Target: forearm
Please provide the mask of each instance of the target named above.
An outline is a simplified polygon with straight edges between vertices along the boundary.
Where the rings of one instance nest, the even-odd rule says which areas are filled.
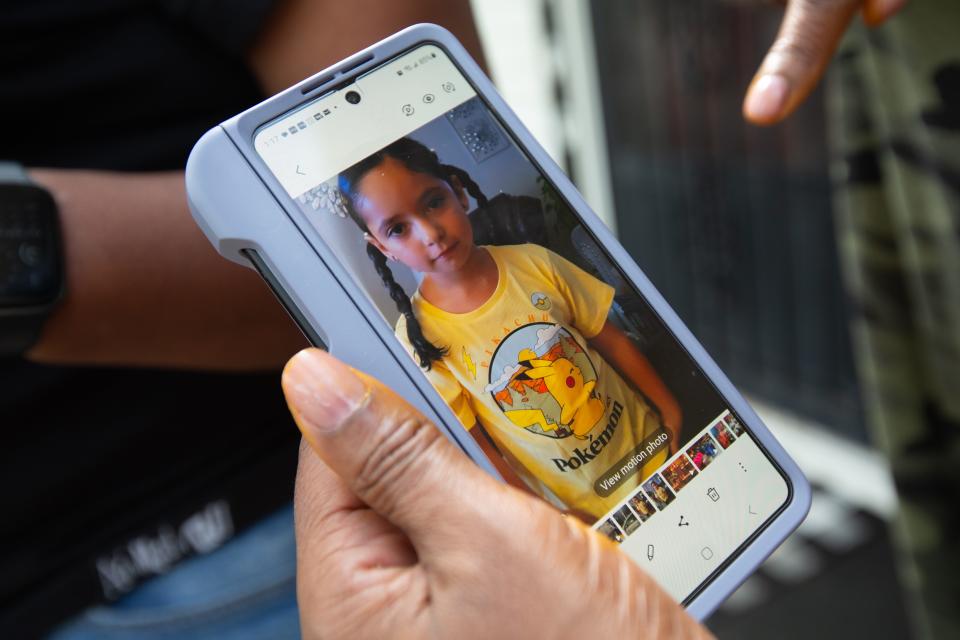
[[[662,380],[650,362],[629,337],[608,321],[599,334],[589,341],[590,345],[597,350],[604,359],[622,374],[631,384],[645,395],[659,410],[665,426],[671,434],[674,445],[679,445],[679,432],[682,422],[682,411],[675,397]]]
[[[612,364],[623,373],[630,383],[638,389],[654,404],[661,414],[663,425],[671,434],[671,440],[675,445],[679,445],[679,433],[682,422],[682,412],[675,398],[663,382],[648,360],[634,345],[630,345],[617,353],[615,360]]]
[[[279,368],[288,356],[303,346],[304,340],[255,274],[217,257],[192,220],[187,209],[182,173],[126,174],[87,171],[34,170],[33,178],[51,190],[61,209],[67,280],[66,297],[48,322],[39,342],[27,356],[43,362],[245,370]],[[249,63],[266,93],[276,92],[401,28],[420,22],[436,22],[452,30],[477,57],[481,49],[467,0],[415,0],[400,3],[360,0],[352,3],[312,0],[285,0],[279,3],[249,54]]]
[[[333,0],[286,0],[277,6],[251,54],[251,65],[267,93],[277,92],[398,31],[414,24],[428,22],[438,24],[453,32],[475,59],[483,65],[481,46],[468,0],[406,0],[402,2],[385,2],[381,0],[355,0],[348,2]]]
[[[39,361],[55,363],[177,367],[231,370],[278,369],[288,356],[303,346],[304,340],[254,272],[228,262],[216,254],[190,216],[186,202],[182,172],[131,174],[92,171],[32,170],[32,177],[51,191],[60,209],[66,272],[66,295],[47,323],[40,340],[27,356]]]

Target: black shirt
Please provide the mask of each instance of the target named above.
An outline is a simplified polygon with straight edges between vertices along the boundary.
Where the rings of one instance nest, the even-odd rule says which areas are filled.
[[[207,532],[207,547],[290,500],[298,439],[280,394],[278,374],[236,375],[40,366],[17,360],[0,360],[0,486],[0,629],[32,634],[105,597],[117,597],[163,566],[152,565],[132,551],[131,540],[175,542],[162,557],[172,562],[204,548],[183,525],[216,509],[221,527]],[[140,171],[182,169],[192,144],[208,128],[263,98],[244,61],[244,53],[264,21],[270,1],[32,0],[0,11],[0,157],[35,166]]]

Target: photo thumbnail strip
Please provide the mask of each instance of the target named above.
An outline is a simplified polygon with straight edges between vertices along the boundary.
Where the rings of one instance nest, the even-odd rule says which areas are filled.
[[[691,482],[724,451],[746,433],[743,426],[729,410],[725,410],[705,428],[688,441],[686,448],[677,453],[647,478],[636,491],[597,521],[593,528],[619,544],[639,529],[643,523],[668,507]]]

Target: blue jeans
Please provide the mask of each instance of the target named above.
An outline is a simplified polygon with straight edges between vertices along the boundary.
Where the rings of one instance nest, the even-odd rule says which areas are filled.
[[[152,579],[112,604],[91,608],[57,629],[50,637],[56,640],[149,640],[171,638],[185,640],[214,638],[232,640],[299,638],[299,621],[295,595],[295,552],[292,507],[286,507],[236,537],[216,551],[184,561],[169,573]]]

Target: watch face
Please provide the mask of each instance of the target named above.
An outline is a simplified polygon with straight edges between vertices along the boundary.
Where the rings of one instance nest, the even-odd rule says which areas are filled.
[[[54,201],[44,189],[31,185],[7,185],[0,185],[0,309],[12,307],[35,306],[52,303],[59,295],[62,287],[62,271],[58,214]]]

